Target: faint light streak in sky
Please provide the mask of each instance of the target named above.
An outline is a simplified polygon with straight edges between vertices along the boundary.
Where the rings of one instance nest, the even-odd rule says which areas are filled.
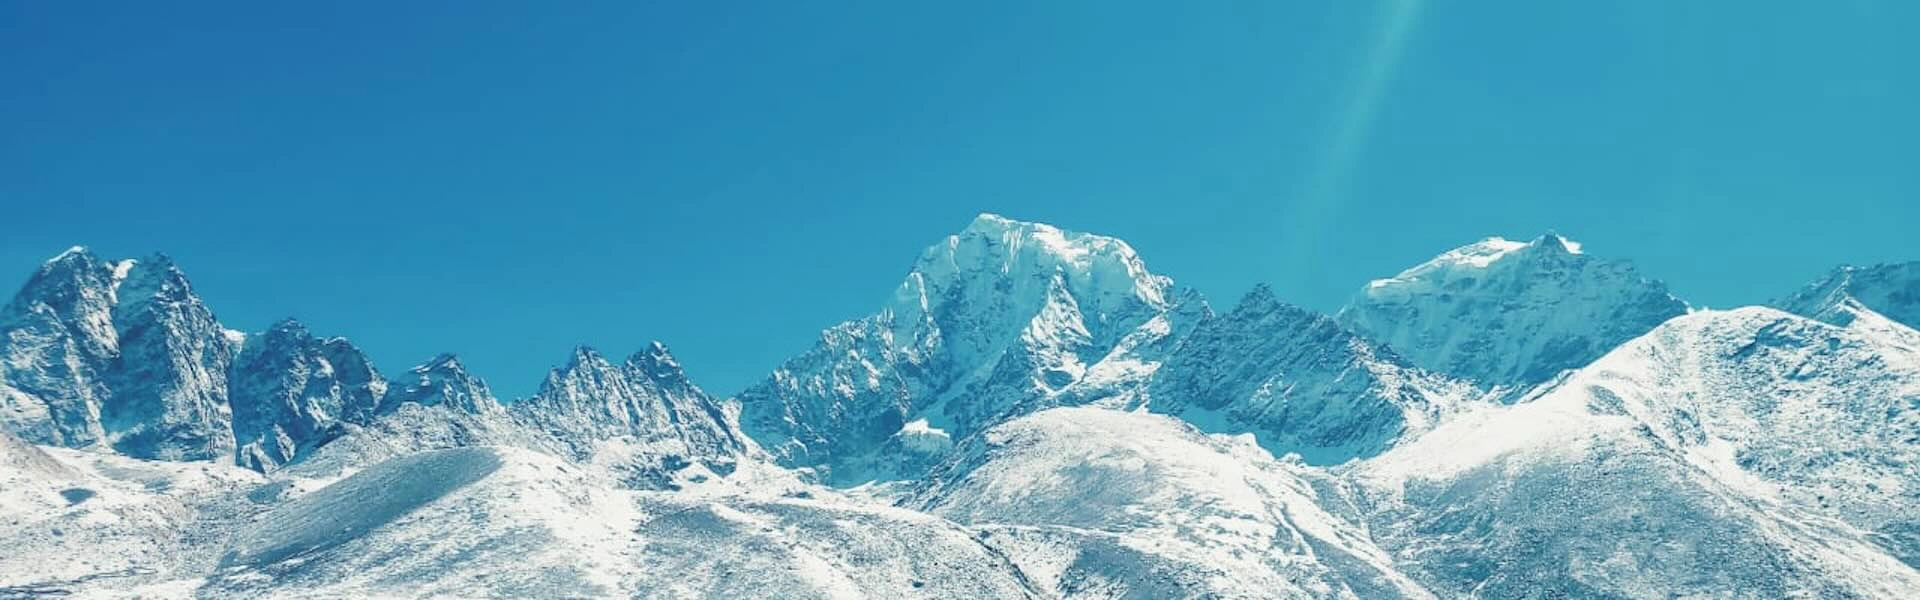
[[[1292,273],[1304,274],[1311,266],[1310,256],[1332,208],[1345,201],[1355,169],[1369,139],[1382,101],[1390,87],[1423,11],[1425,0],[1385,0],[1367,39],[1363,43],[1358,68],[1339,97],[1339,103],[1330,120],[1319,163],[1309,174],[1297,197],[1283,205],[1285,217],[1281,230],[1292,233],[1283,237],[1281,258]]]

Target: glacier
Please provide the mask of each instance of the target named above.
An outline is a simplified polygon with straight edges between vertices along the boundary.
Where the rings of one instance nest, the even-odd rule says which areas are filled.
[[[532,397],[502,400],[452,353],[388,373],[347,339],[316,334],[292,318],[248,334],[224,326],[166,255],[108,261],[79,246],[42,263],[0,314],[0,598],[37,597],[1256,598],[1920,598],[1920,262],[1840,267],[1760,307],[1698,310],[1632,265],[1550,232],[1526,242],[1488,237],[1367,285],[1333,315],[1286,303],[1283,292],[1260,284],[1224,310],[1158,272],[1120,239],[985,214],[921,252],[876,311],[827,328],[815,344],[736,395],[710,395],[657,340],[620,359],[581,345],[550,370]]]

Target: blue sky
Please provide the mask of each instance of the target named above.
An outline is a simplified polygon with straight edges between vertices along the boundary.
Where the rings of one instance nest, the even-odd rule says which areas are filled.
[[[0,3],[0,269],[21,282],[41,260],[77,243],[116,257],[164,250],[177,258],[224,321],[250,331],[294,315],[321,333],[350,336],[390,371],[454,350],[507,397],[524,394],[578,342],[621,355],[661,338],[713,392],[732,393],[811,344],[820,328],[876,309],[918,252],[985,210],[1130,240],[1154,268],[1227,304],[1259,281],[1309,307],[1330,310],[1366,281],[1487,235],[1528,237],[1553,228],[1603,255],[1629,257],[1697,304],[1728,307],[1777,297],[1835,264],[1919,259],[1920,101],[1919,3],[1903,2],[1400,2],[1218,2],[1177,12],[1168,4],[813,2],[305,3],[295,5],[36,2]]]

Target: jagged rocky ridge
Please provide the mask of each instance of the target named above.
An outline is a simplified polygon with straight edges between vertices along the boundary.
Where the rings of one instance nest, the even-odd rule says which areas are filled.
[[[409,371],[399,382],[390,382],[363,352],[343,338],[313,336],[303,324],[288,318],[251,337],[221,326],[177,266],[163,254],[140,260],[107,261],[78,246],[44,263],[0,315],[0,417],[9,428],[35,443],[76,448],[105,447],[132,457],[174,460],[227,460],[257,471],[270,471],[303,459],[332,442],[368,429],[403,431],[410,442],[376,453],[355,439],[364,456],[341,449],[329,459],[338,468],[406,451],[484,443],[507,443],[559,451],[586,461],[603,442],[617,439],[646,449],[633,452],[635,485],[669,485],[670,474],[696,462],[724,472],[748,450],[730,412],[688,380],[664,345],[655,343],[617,367],[583,346],[566,367],[553,371],[537,396],[506,408],[451,355],[442,355]],[[399,428],[382,422],[390,418],[407,425]]]
[[[601,443],[614,438],[643,450],[655,462],[629,465],[627,476],[634,481],[659,486],[669,485],[669,475],[697,461],[718,474],[729,474],[750,447],[736,426],[737,418],[690,381],[665,345],[655,342],[617,366],[590,348],[580,347],[566,366],[551,372],[535,397],[513,404],[512,417],[565,446],[566,452],[579,459],[592,458]]]
[[[1286,305],[1261,287],[1226,314],[1215,314],[1200,295],[1151,272],[1127,244],[1115,239],[983,214],[960,233],[926,250],[880,313],[828,329],[819,344],[736,398],[744,429],[785,465],[814,468],[823,480],[843,484],[917,477],[952,449],[954,442],[1012,417],[1053,406],[1094,405],[1173,413],[1218,433],[1254,432],[1265,447],[1327,465],[1372,455],[1459,407],[1482,399],[1486,377],[1422,368],[1390,342],[1382,345],[1326,316]],[[726,424],[730,409],[699,391],[658,344],[618,366],[585,348],[549,377],[537,395],[508,409],[473,388],[456,362],[441,358],[415,370],[459,370],[436,385],[391,386],[364,355],[343,339],[316,339],[294,321],[277,324],[236,352],[242,336],[220,329],[171,262],[160,260],[170,288],[193,328],[175,327],[210,340],[208,359],[227,368],[194,370],[178,359],[143,379],[233,379],[201,396],[235,396],[225,403],[197,400],[210,444],[230,443],[238,463],[262,470],[280,467],[412,403],[434,406],[447,391],[449,407],[409,416],[440,421],[436,445],[487,440],[534,444],[584,459],[606,438],[624,435],[673,455],[648,477],[698,456],[721,472],[748,444]],[[1529,245],[1491,240],[1452,252],[1368,290],[1411,306],[1448,305],[1466,280],[1494,302],[1502,289],[1536,309],[1556,292],[1616,314],[1624,297],[1657,307],[1634,318],[1643,322],[1681,304],[1621,263],[1588,259],[1570,242],[1549,235]],[[115,330],[120,282],[137,263],[105,263],[78,249],[50,262],[8,310],[55,304],[40,336],[9,335],[89,356],[112,356],[118,337],[90,332]],[[31,401],[11,402],[19,428],[49,430],[39,441],[84,447],[106,432],[55,426],[61,414],[87,415],[115,387],[85,362],[70,375],[45,361],[7,372],[28,385],[51,378],[58,384],[38,386],[45,415],[36,419]],[[1505,316],[1525,330],[1523,348],[1590,346],[1638,328],[1596,318],[1587,326],[1521,314]],[[1461,325],[1449,334],[1440,318],[1422,335],[1469,336],[1503,328]],[[1339,318],[1364,324],[1369,305],[1356,301]],[[1548,353],[1555,369],[1579,365],[1557,349]],[[142,391],[125,391],[120,398],[155,397]],[[170,400],[144,402],[171,410]]]
[[[583,347],[528,400],[504,404],[450,355],[387,379],[344,340],[317,338],[290,322],[241,342],[232,334],[226,390],[234,455],[256,456],[266,475],[205,462],[157,462],[59,447],[111,449],[118,427],[101,420],[91,443],[1,444],[0,493],[0,575],[0,591],[251,597],[296,591],[318,596],[758,596],[777,588],[798,596],[1057,597],[1912,597],[1920,592],[1914,466],[1920,459],[1920,336],[1908,318],[1915,277],[1904,265],[1841,270],[1776,305],[1810,318],[1764,309],[1687,312],[1663,287],[1554,235],[1525,244],[1492,240],[1450,252],[1380,285],[1417,326],[1380,333],[1349,321],[1288,305],[1263,286],[1218,314],[1197,294],[1149,272],[1122,242],[987,215],[924,255],[880,313],[828,330],[819,346],[729,403],[706,396],[657,343],[620,362]],[[96,260],[83,285],[48,286],[7,307],[5,364],[41,368],[0,378],[0,406],[12,430],[66,436],[38,389],[111,403],[126,385],[110,359],[62,371],[43,357],[124,355],[118,307],[132,266]],[[175,295],[161,321],[183,332],[200,301]],[[753,437],[768,447],[798,474],[765,465]],[[744,412],[752,437],[732,427]]]
[[[1245,296],[1229,313],[1207,316],[1170,354],[1138,395],[1123,405],[1181,417],[1207,431],[1219,433],[1252,432],[1274,454],[1298,453],[1311,464],[1335,464],[1376,454],[1409,433],[1425,430],[1441,417],[1481,398],[1484,394],[1472,385],[1414,367],[1391,350],[1356,335],[1325,315],[1279,301],[1264,284]]]
[[[959,440],[1001,421],[1052,406],[1098,405],[1174,414],[1217,434],[1251,432],[1275,454],[1298,453],[1315,464],[1334,464],[1375,454],[1466,404],[1512,396],[1686,311],[1686,305],[1624,263],[1580,253],[1578,245],[1550,233],[1528,244],[1491,239],[1447,253],[1391,279],[1375,281],[1335,318],[1285,304],[1261,287],[1226,314],[1216,314],[1203,297],[1155,273],[1122,241],[983,214],[960,233],[926,250],[881,312],[828,329],[814,349],[782,365],[769,378],[739,395],[746,430],[787,465],[820,469],[836,483],[915,478]]]

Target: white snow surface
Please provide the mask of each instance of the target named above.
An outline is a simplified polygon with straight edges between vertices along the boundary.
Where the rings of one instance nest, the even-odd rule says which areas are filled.
[[[24,446],[0,441],[7,500],[0,515],[0,594],[82,595],[150,594],[161,597],[245,598],[266,597],[772,597],[863,598],[890,594],[934,598],[1026,597],[1039,595],[1017,568],[963,527],[924,514],[852,500],[823,489],[785,488],[759,480],[748,493],[736,488],[699,488],[668,492],[621,489],[616,474],[539,452],[503,447],[467,447],[411,453],[337,478],[270,477],[232,466],[146,461],[60,449],[26,458],[40,467],[16,471]],[[71,505],[57,490],[86,489],[93,494]],[[32,502],[14,502],[14,494],[32,494]]]
[[[908,505],[992,532],[991,538],[1055,593],[1066,595],[1166,597],[1429,597],[1422,587],[1398,573],[1388,553],[1371,543],[1365,531],[1324,510],[1306,467],[1273,459],[1246,436],[1209,436],[1176,419],[1145,413],[1081,407],[1050,409],[1014,419],[973,438],[908,500]]]
[[[1920,262],[1838,269],[1769,308],[1690,311],[1659,284],[1553,234],[1525,243],[1491,237],[1370,285],[1336,318],[1288,305],[1263,286],[1224,315],[1155,273],[1121,240],[986,215],[925,252],[881,311],[823,332],[821,343],[733,401],[708,397],[658,342],[618,362],[582,346],[531,399],[505,404],[449,354],[388,379],[344,339],[311,337],[296,323],[248,337],[220,325],[166,256],[107,262],[78,247],[43,264],[0,314],[0,598],[70,597],[1227,598],[1920,598]]]
[[[1353,466],[1348,473],[1371,516],[1373,530],[1413,573],[1441,593],[1491,596],[1620,594],[1637,598],[1671,594],[1723,597],[1913,597],[1920,592],[1914,517],[1920,453],[1920,355],[1863,334],[1759,307],[1729,311],[1702,311],[1675,319],[1513,406],[1487,406],[1451,420],[1412,442]]]

